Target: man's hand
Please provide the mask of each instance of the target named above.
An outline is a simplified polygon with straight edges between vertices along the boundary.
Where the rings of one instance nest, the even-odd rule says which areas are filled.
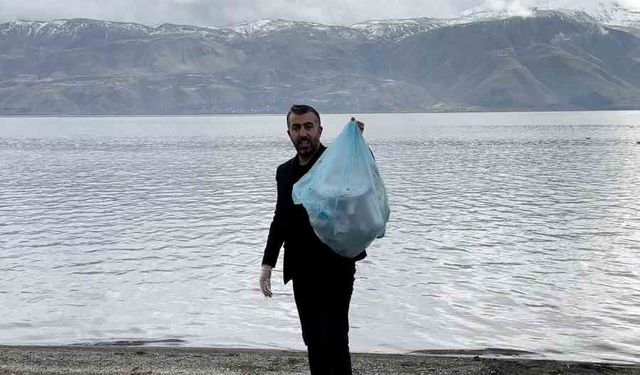
[[[260,278],[259,283],[260,281],[260,288],[265,297],[272,297],[271,284],[270,280],[271,280],[272,267],[268,265],[262,265]]]
[[[365,124],[361,121],[355,119],[355,117],[351,117],[351,121],[356,122],[357,126],[361,132],[362,134],[364,131]]]

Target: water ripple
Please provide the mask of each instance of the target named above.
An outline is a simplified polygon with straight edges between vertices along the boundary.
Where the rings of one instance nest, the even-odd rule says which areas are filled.
[[[393,212],[386,237],[372,245],[369,258],[359,264],[352,308],[352,346],[358,351],[493,350],[563,359],[637,362],[640,342],[640,236],[640,148],[631,140],[640,138],[640,128],[611,121],[610,125],[591,124],[592,113],[582,119],[592,125],[516,125],[522,118],[488,114],[460,115],[472,125],[454,124],[459,115],[418,115],[371,116],[366,131],[388,189]],[[279,117],[222,118],[0,119],[0,324],[4,344],[138,343],[289,348],[301,349],[297,318],[289,287],[280,286],[281,270],[276,268],[273,300],[264,301],[257,290],[256,275],[275,202],[275,168],[292,154]],[[390,120],[407,127],[401,133],[387,126]],[[482,116],[507,123],[476,123]],[[340,129],[326,125],[328,141]],[[441,126],[424,120],[445,118]]]

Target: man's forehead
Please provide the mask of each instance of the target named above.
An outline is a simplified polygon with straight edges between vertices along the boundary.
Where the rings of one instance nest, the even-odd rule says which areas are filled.
[[[290,117],[290,124],[292,125],[296,124],[301,125],[309,123],[312,123],[317,125],[319,121],[318,120],[317,116],[313,113],[312,112],[308,112],[303,114],[298,114],[292,113]]]

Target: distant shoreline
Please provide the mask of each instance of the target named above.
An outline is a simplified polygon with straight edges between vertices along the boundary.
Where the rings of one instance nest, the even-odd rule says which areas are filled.
[[[122,347],[68,346],[0,346],[0,374],[70,374],[74,373],[91,374],[175,374],[179,373],[200,374],[260,374],[265,373],[285,375],[307,373],[306,353],[291,351],[237,349],[225,348],[178,348],[131,346]],[[463,374],[478,375],[501,374],[536,375],[541,374],[621,374],[625,375],[640,374],[640,365],[612,364],[505,358],[498,359],[475,356],[451,356],[372,354],[354,353],[352,357],[354,372],[364,374],[416,374],[435,373],[443,375]]]
[[[0,114],[0,118],[85,118],[89,117],[96,118],[109,118],[114,117],[133,118],[156,117],[223,117],[246,116],[281,116],[286,110],[282,112],[271,112],[265,113],[249,112],[227,113],[195,114]],[[321,112],[325,115],[377,114],[389,114],[393,115],[410,114],[453,114],[468,113],[472,114],[495,113],[565,113],[588,112],[629,112],[640,111],[640,107],[636,109],[593,109],[559,110],[484,110],[470,111],[466,110],[454,111],[439,111],[417,112],[406,111],[398,112]]]

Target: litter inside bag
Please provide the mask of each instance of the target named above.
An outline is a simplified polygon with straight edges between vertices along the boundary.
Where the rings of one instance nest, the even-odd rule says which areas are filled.
[[[308,213],[311,224],[320,240],[340,255],[350,258],[357,256],[376,239],[384,236],[390,213],[386,190],[371,152],[355,122],[348,123],[339,135],[316,162],[309,172],[302,177],[293,187],[292,197],[295,204],[302,204]]]

